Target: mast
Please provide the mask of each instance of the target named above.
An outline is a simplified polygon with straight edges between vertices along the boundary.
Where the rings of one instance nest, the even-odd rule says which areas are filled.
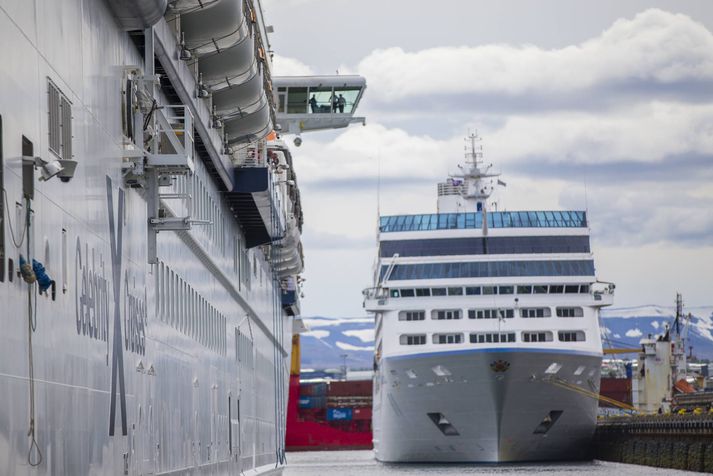
[[[501,174],[491,172],[492,164],[486,164],[483,159],[483,147],[477,143],[483,139],[477,133],[471,133],[466,137],[465,156],[465,164],[458,165],[459,173],[449,175],[449,180],[438,185],[438,213],[480,212],[487,213],[487,201],[497,184],[504,185],[500,180],[494,183],[493,179]]]

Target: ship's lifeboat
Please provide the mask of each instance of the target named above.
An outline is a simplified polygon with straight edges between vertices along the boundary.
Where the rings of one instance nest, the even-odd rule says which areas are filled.
[[[152,26],[158,22],[164,15],[167,8],[167,0],[115,0],[108,2],[121,27],[125,30],[141,30]]]
[[[251,114],[261,108],[267,101],[266,95],[264,89],[264,83],[262,71],[258,71],[247,81],[241,84],[223,88],[213,93],[213,104],[217,115],[223,117],[237,115],[245,116]]]
[[[214,92],[221,89],[242,84],[250,80],[258,74],[258,64],[255,53],[255,40],[251,35],[228,49],[201,57],[199,63],[199,70],[202,75],[204,85]]]
[[[206,54],[220,52],[228,49],[244,41],[250,34],[247,20],[244,13],[242,0],[217,0],[212,2],[202,2],[203,6],[196,9],[186,9],[181,15],[181,29],[184,36],[185,46],[195,55],[199,57]]]
[[[250,114],[243,115],[242,113],[225,119],[224,124],[224,129],[226,140],[229,145],[242,142],[254,141],[258,140],[268,134],[273,128],[271,109],[267,97],[263,94],[261,98],[261,104],[259,108]]]

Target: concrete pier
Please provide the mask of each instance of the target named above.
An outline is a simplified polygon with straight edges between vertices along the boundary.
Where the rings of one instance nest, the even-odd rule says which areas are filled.
[[[651,415],[653,416],[620,417],[601,420],[598,424],[595,440],[596,448],[596,457],[601,460],[666,468],[713,473],[713,415]]]

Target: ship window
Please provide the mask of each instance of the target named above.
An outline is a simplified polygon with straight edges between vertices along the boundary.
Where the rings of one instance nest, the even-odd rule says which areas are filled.
[[[307,87],[290,87],[288,93],[287,102],[287,113],[293,114],[296,113],[298,114],[307,113],[308,97]]]
[[[588,285],[581,285],[580,288],[580,293],[588,294],[590,290],[590,286]]]
[[[510,318],[514,317],[514,309],[469,309],[468,312],[468,319],[487,319]]]
[[[540,318],[551,317],[551,311],[549,307],[544,307],[542,308],[522,308],[520,311],[521,317],[526,318]]]
[[[401,289],[400,292],[401,297],[414,297],[415,295],[414,289]]]
[[[583,309],[580,307],[556,307],[556,315],[559,317],[583,317]]]
[[[440,334],[433,334],[432,338],[434,344],[459,344],[463,342],[463,334],[459,333],[444,333]]]
[[[454,320],[461,319],[461,310],[434,310],[432,314],[432,319],[439,320]]]
[[[341,95],[344,99],[343,104],[343,109],[338,109],[338,113],[350,113],[352,112],[358,98],[360,92],[360,88],[354,87],[339,87],[334,89],[334,93],[337,98]]]
[[[448,295],[451,296],[458,296],[463,295],[463,288],[461,287],[449,287],[448,290]]]
[[[49,121],[48,126],[49,146],[49,150],[59,158],[65,160],[72,160],[72,144],[71,103],[67,98],[52,81],[48,79],[48,115]]]
[[[399,296],[399,290],[397,289],[391,289],[390,292],[390,296],[393,298],[398,298]]]
[[[550,285],[549,288],[549,293],[552,294],[559,294],[563,293],[564,289],[564,286],[562,285]]]
[[[512,286],[500,286],[498,290],[498,293],[501,295],[506,295],[513,294],[514,292],[514,287]]]
[[[416,292],[416,296],[421,297],[426,297],[430,296],[430,289],[428,288],[418,288],[414,291]]]
[[[533,292],[536,294],[546,294],[547,292],[548,286],[546,285],[537,285],[533,286]]]
[[[431,291],[431,295],[434,296],[446,296],[447,294],[446,288],[432,288]]]
[[[418,321],[425,320],[425,311],[401,311],[399,314],[399,321]]]
[[[481,293],[481,288],[476,286],[470,286],[472,287],[465,287],[466,295],[480,295]]]
[[[538,332],[522,332],[522,341],[527,343],[534,342],[549,342],[553,340],[553,333],[550,331],[540,331]]]
[[[521,286],[517,286],[517,293],[520,294],[531,294],[532,292],[532,286],[527,286],[519,285]]]
[[[582,331],[558,331],[558,337],[559,341],[564,342],[578,342],[585,341],[585,333]]]
[[[564,290],[565,294],[574,294],[579,293],[579,285],[566,285]]]
[[[509,261],[485,262],[435,263],[402,264],[395,266],[389,278],[393,280],[418,279],[437,279],[524,276],[575,276],[594,275],[593,260],[581,260],[579,261],[559,261],[555,263],[550,261]],[[381,269],[382,278],[388,269],[385,264]]]
[[[479,344],[486,343],[511,343],[516,341],[516,337],[514,332],[509,332],[507,333],[471,333],[469,337],[470,343],[475,343]]]
[[[483,285],[482,290],[483,295],[493,295],[498,294],[498,290],[497,286],[484,286]]]
[[[426,345],[426,334],[404,334],[400,336],[400,345]]]

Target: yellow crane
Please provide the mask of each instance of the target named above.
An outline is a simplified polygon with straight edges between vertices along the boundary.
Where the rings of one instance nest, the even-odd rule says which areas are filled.
[[[605,355],[618,354],[626,354],[637,353],[641,352],[641,348],[607,348],[602,350]]]

